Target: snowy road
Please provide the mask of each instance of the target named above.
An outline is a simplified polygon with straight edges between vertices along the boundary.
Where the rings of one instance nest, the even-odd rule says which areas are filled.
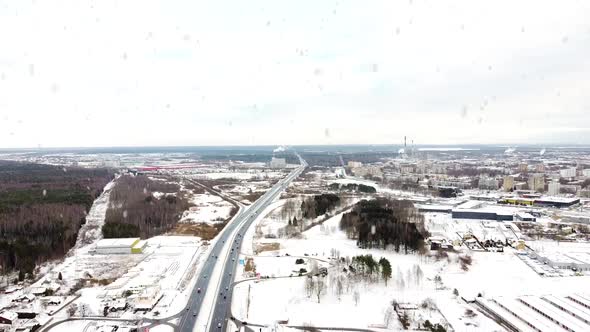
[[[233,282],[238,261],[240,244],[244,233],[256,218],[258,214],[274,201],[293,179],[298,177],[307,165],[300,157],[301,165],[286,177],[278,182],[246,210],[242,210],[226,227],[219,236],[209,255],[194,286],[192,295],[179,322],[179,330],[184,332],[193,331],[225,331],[231,303],[232,291],[231,286]],[[201,293],[196,291],[201,288]]]

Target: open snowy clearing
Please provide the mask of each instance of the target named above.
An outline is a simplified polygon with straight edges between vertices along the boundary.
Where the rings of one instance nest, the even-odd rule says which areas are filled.
[[[182,217],[179,223],[219,223],[225,221],[230,215],[233,205],[216,195],[213,195],[208,192],[201,194],[196,194],[191,198],[190,203],[195,205],[188,210],[184,212]]]

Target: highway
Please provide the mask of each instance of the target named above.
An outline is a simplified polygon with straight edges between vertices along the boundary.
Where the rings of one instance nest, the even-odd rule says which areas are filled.
[[[301,165],[290,173],[286,178],[280,180],[262,196],[245,210],[241,209],[231,222],[221,232],[201,270],[193,288],[192,294],[179,321],[178,328],[181,332],[196,331],[206,331],[205,326],[195,326],[199,317],[203,315],[209,315],[209,331],[227,331],[227,321],[230,310],[232,295],[232,289],[231,285],[235,276],[235,272],[238,262],[242,238],[246,231],[254,221],[258,215],[268,207],[307,166],[306,162],[299,156]],[[219,284],[210,278],[217,264],[222,264],[221,280]],[[202,307],[203,302],[208,292],[215,292],[212,308]],[[231,246],[225,244],[231,242]]]

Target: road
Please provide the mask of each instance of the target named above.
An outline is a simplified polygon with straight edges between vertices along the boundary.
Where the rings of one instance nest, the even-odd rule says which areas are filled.
[[[209,326],[209,331],[225,331],[227,327],[227,319],[230,312],[232,293],[231,285],[234,279],[239,257],[241,242],[244,234],[259,214],[266,209],[281,192],[285,190],[291,181],[298,177],[308,164],[299,156],[301,165],[286,177],[278,182],[246,210],[241,209],[234,219],[226,226],[215,243],[194,285],[193,292],[185,308],[184,313],[179,322],[179,331],[186,332],[195,330],[206,331],[203,326],[196,327],[197,318],[201,315],[210,315]],[[214,292],[213,308],[203,308],[202,304],[208,292]],[[210,280],[216,264],[222,264],[221,279],[217,285],[217,280]],[[231,242],[231,247],[224,244]],[[201,292],[197,292],[199,288]]]

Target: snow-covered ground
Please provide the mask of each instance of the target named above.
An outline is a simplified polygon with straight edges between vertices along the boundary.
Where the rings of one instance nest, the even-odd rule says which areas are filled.
[[[271,171],[267,171],[256,169],[236,171],[231,171],[227,169],[220,168],[212,172],[206,173],[197,173],[190,176],[195,179],[206,179],[213,180],[224,179],[247,180],[267,180],[272,179],[281,178],[286,174],[282,172]]]
[[[479,220],[465,219],[453,219],[450,214],[440,213],[424,213],[425,226],[431,235],[437,237],[445,239],[449,243],[456,243],[462,241],[467,234],[473,235],[483,242],[487,240],[494,241],[499,241],[503,243],[507,240],[510,242],[517,241],[521,236],[520,232],[517,227],[510,222],[504,221]]]
[[[188,210],[184,212],[180,222],[183,223],[219,223],[225,221],[230,215],[233,205],[218,196],[210,194],[208,191],[202,194],[196,194],[190,199],[190,203],[195,205]]]
[[[463,301],[461,296],[469,298],[481,294],[486,297],[552,294],[567,294],[585,288],[589,281],[590,277],[544,278],[538,275],[515,255],[515,250],[508,248],[503,252],[473,252],[462,249],[473,258],[473,263],[467,271],[462,270],[457,258],[457,254],[449,253],[449,258],[438,260],[432,256],[406,255],[387,250],[371,249],[361,249],[338,228],[341,213],[322,224],[304,232],[302,239],[270,239],[249,237],[246,233],[245,244],[252,239],[258,244],[280,243],[280,250],[261,252],[259,257],[252,257],[258,273],[264,276],[293,276],[289,278],[263,279],[259,282],[242,282],[235,287],[233,313],[239,318],[253,323],[272,324],[279,320],[288,320],[290,325],[300,325],[310,323],[316,326],[364,327],[384,324],[393,300],[398,302],[420,304],[430,297],[436,305],[438,313],[457,331],[486,330],[504,330],[493,321],[477,311],[474,306]],[[329,260],[335,249],[341,257],[371,254],[377,259],[384,256],[392,263],[393,277],[386,286],[383,282],[344,283],[345,292],[338,298],[332,278],[340,275],[340,271],[330,267],[327,288],[318,301],[315,295],[307,296],[305,290],[305,277],[296,277],[295,255]],[[354,299],[356,291],[361,298],[356,305]],[[437,315],[419,312],[425,318]],[[397,321],[388,325],[393,328],[399,328]],[[437,275],[442,279],[439,285],[434,280]],[[497,228],[489,228],[490,234],[497,232]],[[452,295],[455,288],[459,296]],[[309,260],[304,264],[309,267]]]
[[[196,269],[204,258],[205,248],[198,237],[178,236],[157,236],[147,240],[147,246],[142,255],[109,255],[109,261],[112,257],[123,256],[141,256],[140,261],[135,264],[122,265],[118,268],[125,269],[125,273],[120,276],[113,282],[105,286],[82,289],[82,297],[76,302],[80,305],[86,304],[92,313],[101,313],[104,306],[115,299],[125,298],[131,310],[137,304],[138,298],[146,292],[155,292],[151,297],[160,299],[151,312],[147,313],[148,317],[154,316],[154,312],[158,312],[161,317],[170,316],[182,310],[190,292],[187,288],[190,284],[190,279],[196,275]],[[130,318],[135,317],[130,310],[124,313],[120,312],[115,315]],[[98,255],[92,255],[95,261],[99,265],[106,257]],[[128,290],[135,294],[128,297],[122,296]]]
[[[111,317],[135,318],[142,316],[141,312],[137,314],[132,312],[136,305],[148,304],[154,308],[144,316],[149,317],[162,317],[171,316],[182,310],[190,294],[191,281],[197,274],[209,246],[199,238],[188,236],[159,236],[148,239],[143,252],[139,254],[118,254],[104,255],[93,253],[96,242],[102,238],[101,228],[104,223],[112,182],[107,185],[102,195],[94,203],[87,216],[87,221],[80,230],[76,244],[62,261],[49,262],[41,266],[39,274],[43,276],[31,286],[25,287],[10,294],[0,296],[0,306],[9,309],[28,308],[38,312],[37,320],[43,322],[51,318],[55,322],[71,316],[102,315],[104,307],[118,301],[122,301],[127,304],[127,309],[108,314]],[[54,297],[37,296],[31,303],[14,304],[12,300],[26,295],[30,296],[34,290],[42,287],[55,289]],[[99,327],[101,324],[77,321],[59,325],[54,330],[61,331],[83,330],[88,324]],[[222,215],[228,217],[227,203],[214,198],[210,198],[205,202],[221,205]],[[46,305],[51,298],[61,301],[61,305]],[[79,297],[67,296],[75,292],[69,290],[73,288],[81,288],[77,293]]]

